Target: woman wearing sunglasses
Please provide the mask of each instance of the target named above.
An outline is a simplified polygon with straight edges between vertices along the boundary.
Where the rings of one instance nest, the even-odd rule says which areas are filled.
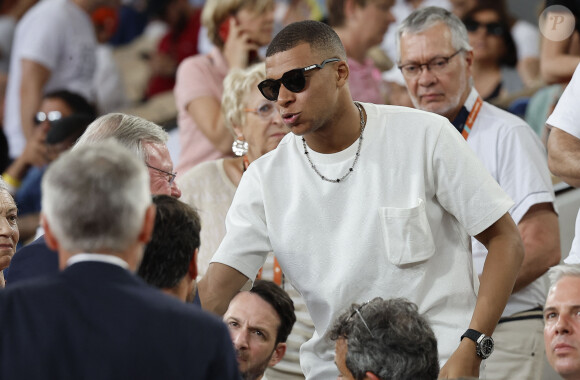
[[[515,44],[509,29],[508,18],[500,5],[490,2],[486,4],[477,6],[463,17],[463,21],[467,28],[470,44],[473,48],[474,58],[472,70],[475,87],[485,101],[494,99],[498,100],[508,94],[521,90],[523,86],[515,68],[517,63],[517,56]]]
[[[196,56],[188,58],[179,65],[176,76],[176,84],[174,89],[178,114],[179,139],[181,148],[177,171],[182,173],[202,162],[231,155],[232,138],[220,113],[220,102],[223,91],[222,83],[229,70],[236,68],[245,68],[260,60],[256,52],[259,48],[268,44],[271,40],[274,20],[274,0],[207,0],[202,13],[202,23],[207,29],[209,38],[215,47],[209,54]]]

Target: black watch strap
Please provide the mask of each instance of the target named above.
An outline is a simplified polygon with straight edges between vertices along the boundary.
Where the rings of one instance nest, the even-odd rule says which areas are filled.
[[[494,343],[493,339],[478,331],[473,329],[469,329],[461,336],[461,340],[466,337],[475,342],[476,346],[476,353],[481,359],[486,359],[490,356],[494,349]]]
[[[479,339],[481,335],[485,335],[484,334],[476,330],[472,329],[467,329],[465,333],[462,335],[460,340],[462,340],[466,337],[473,341],[477,344]]]

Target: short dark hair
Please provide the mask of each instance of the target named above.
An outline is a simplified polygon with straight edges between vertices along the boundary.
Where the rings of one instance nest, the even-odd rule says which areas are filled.
[[[265,57],[269,57],[275,54],[287,51],[303,43],[309,44],[312,50],[319,52],[327,58],[336,57],[346,61],[346,52],[339,37],[331,27],[319,21],[307,20],[289,24],[276,35],[268,47]]]
[[[465,14],[462,20],[465,23],[472,21],[477,13],[484,11],[493,11],[498,15],[499,23],[502,27],[503,32],[500,36],[504,44],[504,53],[502,57],[500,57],[500,64],[510,67],[515,67],[517,64],[517,47],[511,33],[511,27],[512,19],[507,12],[507,8],[504,2],[495,0],[493,1],[480,1],[479,4]]]
[[[92,104],[87,101],[85,97],[67,90],[57,90],[48,93],[44,95],[44,98],[48,98],[52,99],[56,98],[61,100],[67,104],[71,109],[74,114],[83,114],[93,119],[96,118],[97,113],[96,108]]]
[[[294,304],[288,294],[280,287],[272,281],[262,280],[256,280],[252,288],[249,292],[257,295],[273,307],[276,311],[280,320],[280,324],[277,333],[275,345],[281,342],[286,342],[287,338],[291,331],[296,320]]]
[[[354,304],[337,318],[333,326],[326,335],[332,340],[342,338],[346,339],[348,349],[346,357],[346,365],[356,380],[363,380],[367,371],[371,371],[381,379],[400,380],[412,379],[417,380],[426,380],[437,379],[439,372],[437,342],[434,334],[426,319],[418,313],[417,305],[403,298],[385,300],[378,297],[367,303],[360,305]]]
[[[145,250],[142,261],[137,272],[146,282],[158,288],[167,289],[175,287],[187,273],[195,251],[200,245],[200,233],[201,227],[199,215],[195,209],[173,197],[166,195],[157,195],[152,198],[157,210],[155,220],[153,235]]]

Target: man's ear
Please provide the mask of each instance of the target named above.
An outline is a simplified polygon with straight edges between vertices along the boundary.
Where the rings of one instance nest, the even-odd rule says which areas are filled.
[[[58,251],[59,246],[58,242],[56,238],[53,234],[50,227],[45,215],[41,213],[40,218],[41,216],[41,223],[42,227],[44,230],[44,235],[45,241],[48,247],[53,250]]]
[[[155,222],[156,208],[155,204],[150,204],[147,209],[145,213],[144,219],[143,226],[138,238],[139,242],[146,244],[151,240]]]
[[[278,343],[275,349],[272,354],[271,358],[268,365],[271,367],[275,365],[281,361],[285,354],[286,350],[286,343],[282,342]]]
[[[380,378],[371,372],[369,371],[368,370],[365,374],[364,380],[380,380]]]
[[[191,280],[195,281],[197,277],[197,258],[199,250],[199,248],[196,248],[193,255],[188,268],[188,273],[191,279]]]
[[[340,60],[342,61],[337,62],[337,87],[343,87],[347,82],[347,80],[349,76],[349,69],[348,65],[346,61]]]
[[[468,77],[471,77],[473,73],[472,72],[473,62],[474,60],[473,55],[473,51],[467,51],[463,54],[465,54],[465,58],[467,70]]]

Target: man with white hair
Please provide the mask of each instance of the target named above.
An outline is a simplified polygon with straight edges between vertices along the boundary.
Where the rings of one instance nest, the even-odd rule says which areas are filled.
[[[515,201],[509,212],[517,226],[525,249],[524,259],[510,297],[492,337],[496,344],[495,350],[486,362],[486,375],[488,379],[505,379],[520,378],[540,380],[543,366],[542,323],[542,308],[546,295],[543,274],[560,260],[560,250],[558,218],[553,204],[555,197],[548,167],[546,153],[540,141],[531,128],[521,119],[482,100],[472,83],[473,54],[464,24],[449,11],[436,7],[428,7],[414,12],[402,22],[397,32],[398,50],[398,65],[406,81],[409,94],[416,108],[436,113],[447,118],[454,126],[500,186]],[[472,253],[476,269],[482,274],[488,250],[472,237]]]
[[[154,378],[190,379],[239,379],[236,360],[227,329],[217,318],[182,303],[150,287],[133,274],[142,259],[144,248],[150,239],[154,224],[155,210],[147,184],[149,180],[146,168],[141,161],[114,140],[83,146],[66,153],[49,167],[42,181],[42,224],[45,230],[45,239],[50,248],[57,250],[60,264],[65,269],[57,275],[21,284],[0,294],[0,379],[131,379]]]
[[[580,319],[579,315],[580,305],[580,264],[563,264],[552,268],[549,272],[552,285],[549,291],[544,310],[544,319],[545,323],[544,336],[546,354],[550,364],[563,379],[570,380],[580,380]]]
[[[110,138],[114,139],[127,148],[146,164],[149,174],[149,187],[152,194],[161,194],[170,195],[176,198],[181,197],[181,192],[174,180],[176,175],[173,171],[173,164],[167,146],[168,134],[160,126],[147,120],[134,116],[118,113],[112,113],[99,118],[89,125],[86,131],[75,145],[74,149],[84,145],[93,144]],[[58,269],[56,253],[48,248],[43,236],[31,244],[20,249],[14,257],[7,274],[7,284],[11,285],[25,279],[56,273]]]

